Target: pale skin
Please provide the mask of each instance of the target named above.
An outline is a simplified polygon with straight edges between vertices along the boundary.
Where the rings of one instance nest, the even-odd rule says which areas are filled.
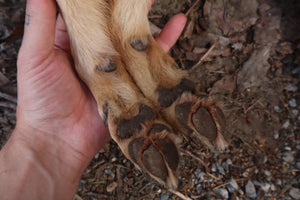
[[[0,152],[0,193],[1,199],[65,199],[72,199],[76,191],[82,173],[94,156],[110,138],[109,133],[98,114],[96,103],[85,85],[79,80],[74,71],[70,51],[69,40],[64,22],[60,16],[56,20],[56,4],[54,0],[27,0],[25,29],[23,42],[20,50],[17,64],[18,68],[18,92],[17,125],[9,140]],[[184,15],[178,14],[169,21],[156,40],[166,52],[175,43],[185,25],[186,19]]]

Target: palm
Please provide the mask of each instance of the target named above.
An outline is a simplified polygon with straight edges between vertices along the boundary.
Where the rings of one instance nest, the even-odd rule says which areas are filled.
[[[103,123],[98,115],[96,106],[90,94],[78,80],[73,70],[67,53],[61,50],[52,49],[48,54],[45,59],[36,61],[38,66],[31,65],[27,67],[22,67],[19,71],[19,107],[18,114],[26,113],[26,116],[19,116],[26,124],[30,124],[33,128],[42,131],[46,131],[50,134],[56,134],[78,151],[85,155],[93,155],[98,151],[100,146],[105,142],[104,138],[108,138],[107,133],[104,129]],[[65,133],[60,135],[58,133]],[[26,71],[21,70],[26,69]]]

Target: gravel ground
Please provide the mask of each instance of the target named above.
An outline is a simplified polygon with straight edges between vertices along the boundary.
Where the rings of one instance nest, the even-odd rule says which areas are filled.
[[[180,199],[276,199],[288,200],[300,199],[300,108],[299,82],[300,68],[300,2],[296,0],[285,1],[277,0],[229,0],[225,1],[215,0],[198,1],[194,0],[157,0],[148,16],[158,32],[172,15],[181,11],[188,16],[188,24],[180,39],[170,53],[183,68],[189,71],[203,95],[215,99],[223,109],[227,120],[227,130],[225,136],[229,144],[228,148],[223,152],[211,152],[192,136],[184,137],[180,150],[181,156],[179,174],[180,174],[178,191],[168,190],[134,167],[123,155],[118,147],[113,141],[107,144],[95,157],[82,176],[75,199],[157,199],[161,200]],[[0,141],[0,148],[6,142],[15,125],[16,93],[16,57],[22,38],[25,7],[25,0],[0,0]]]

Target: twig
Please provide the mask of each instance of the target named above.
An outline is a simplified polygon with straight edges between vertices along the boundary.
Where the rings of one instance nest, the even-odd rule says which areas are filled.
[[[181,153],[182,152],[187,155],[191,157],[199,162],[200,162],[200,164],[204,166],[206,170],[207,174],[209,172],[209,168],[208,168],[207,164],[204,163],[204,161],[190,152],[184,149],[181,149]]]
[[[11,109],[16,110],[16,104],[8,102],[0,102],[0,107],[8,108]]]
[[[185,14],[186,17],[189,15],[196,6],[201,0],[197,0],[189,9]]]
[[[14,103],[17,103],[17,98],[14,97],[10,95],[6,94],[2,92],[0,92],[0,97],[10,101]]]
[[[209,57],[208,56],[213,50],[215,48],[219,41],[219,39],[217,39],[214,43],[209,49],[202,57],[198,62],[198,63],[193,66],[192,69],[196,68],[197,67],[202,64],[202,62],[207,58],[205,57]]]
[[[300,176],[300,175],[296,177],[290,182],[290,183],[283,188],[277,197],[279,199],[283,194],[284,196],[284,193],[288,191],[297,180],[299,180]]]
[[[172,190],[174,189],[169,189],[169,191],[179,197],[184,200],[192,200],[192,199],[184,195],[178,191]]]
[[[246,180],[247,179],[242,178],[240,179],[232,180],[223,184],[220,185],[213,188],[212,190],[218,189],[227,185],[233,182],[238,182]]]

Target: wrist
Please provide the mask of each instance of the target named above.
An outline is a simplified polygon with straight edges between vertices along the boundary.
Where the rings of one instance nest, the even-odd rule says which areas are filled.
[[[18,189],[16,185],[20,185],[21,190],[27,192],[31,193],[28,197],[33,193],[39,197],[38,193],[45,194],[46,192],[48,197],[54,197],[51,199],[71,199],[75,193],[82,173],[85,167],[85,166],[80,163],[82,157],[79,155],[75,155],[74,151],[57,136],[53,135],[47,135],[47,133],[37,132],[33,129],[22,129],[16,128],[8,142],[0,152],[0,179],[4,180],[8,178],[7,191],[11,188]],[[12,178],[11,180],[12,175],[17,178],[15,182]],[[3,192],[0,188],[0,194]],[[16,191],[14,195],[18,195]]]

